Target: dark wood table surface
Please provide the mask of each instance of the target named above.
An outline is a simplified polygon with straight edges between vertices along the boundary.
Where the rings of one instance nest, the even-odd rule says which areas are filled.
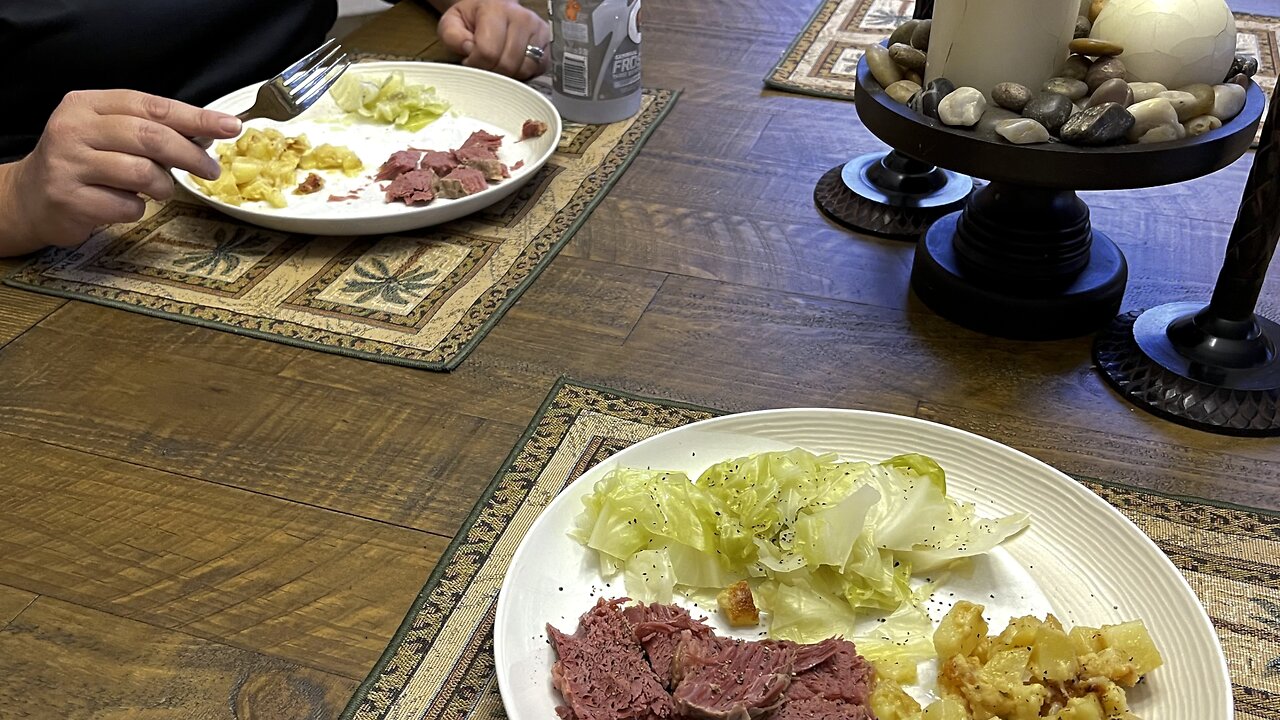
[[[836,163],[884,147],[860,125],[852,103],[763,91],[761,80],[812,12],[813,3],[646,0],[645,83],[685,92],[626,174],[546,272],[458,370],[444,375],[317,352],[0,286],[0,716],[26,718],[325,718],[335,716],[378,657],[446,545],[559,376],[730,410],[799,406],[864,408],[927,418],[981,433],[1073,473],[1258,507],[1280,508],[1280,442],[1193,432],[1135,409],[1110,391],[1090,364],[1090,338],[1034,343],[992,339],[952,325],[925,309],[908,291],[911,245],[850,234],[824,221],[812,203],[814,181]],[[1132,269],[1125,309],[1209,296],[1251,156],[1216,174],[1169,188],[1087,194],[1095,219],[1123,248]],[[405,1],[348,38],[359,49],[442,59],[429,14]],[[1280,319],[1280,285],[1273,279],[1263,292],[1262,311]]]

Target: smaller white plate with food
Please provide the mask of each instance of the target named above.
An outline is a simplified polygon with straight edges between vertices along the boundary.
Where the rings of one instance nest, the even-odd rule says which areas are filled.
[[[537,90],[504,76],[461,66],[421,62],[374,62],[352,65],[334,87],[305,112],[291,121],[250,120],[236,140],[215,142],[209,152],[223,164],[223,177],[211,183],[175,170],[176,181],[198,199],[237,219],[267,228],[296,233],[339,236],[403,232],[455,220],[491,206],[513,194],[543,167],[560,142],[562,124],[554,106]],[[239,89],[207,106],[211,109],[238,114],[253,104],[258,85]]]

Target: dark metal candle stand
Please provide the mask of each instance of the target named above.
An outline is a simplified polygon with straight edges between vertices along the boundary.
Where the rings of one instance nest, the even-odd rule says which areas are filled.
[[[1280,436],[1280,325],[1254,313],[1280,233],[1280,102],[1272,102],[1227,247],[1225,259],[1208,306],[1189,302],[1172,303],[1119,316],[1095,339],[1094,358],[1103,377],[1129,401],[1160,416],[1202,430],[1226,434],[1261,436]]]
[[[971,178],[914,159],[896,149],[886,153],[870,153],[855,158],[828,171],[815,186],[814,195],[815,203],[829,218],[847,228],[883,237],[914,241],[938,218],[960,209],[974,186]],[[917,0],[913,15],[916,20],[932,18],[933,0]]]
[[[1091,225],[1088,206],[1075,194],[1077,190],[1123,189],[1162,185],[1196,178],[1227,166],[1249,149],[1263,111],[1264,95],[1255,83],[1248,87],[1244,110],[1221,128],[1197,137],[1163,143],[1080,148],[1058,142],[1021,146],[945,125],[892,100],[871,74],[865,60],[858,65],[855,104],[864,126],[886,143],[909,157],[991,181],[967,199],[962,210],[935,221],[917,246],[910,284],[918,297],[935,312],[963,326],[992,335],[1023,339],[1071,338],[1096,332],[1117,316],[1127,280],[1127,264],[1117,245]]]

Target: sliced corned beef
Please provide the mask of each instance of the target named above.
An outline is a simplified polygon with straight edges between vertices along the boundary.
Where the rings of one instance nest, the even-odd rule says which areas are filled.
[[[794,658],[793,645],[769,641],[749,641],[708,637],[683,639],[678,646],[673,664],[673,678],[676,684],[673,697],[677,711],[683,716],[708,720],[748,720],[761,716],[779,707],[790,684]]]
[[[455,158],[452,152],[448,151],[440,151],[426,150],[423,155],[419,166],[425,169],[430,169],[439,176],[443,177],[457,167],[459,163]]]
[[[436,175],[430,170],[413,170],[402,174],[395,178],[385,189],[387,203],[401,200],[407,205],[423,204],[430,203],[435,197],[434,186],[436,182]]]
[[[382,164],[375,180],[389,180],[394,179],[404,173],[418,169],[422,153],[411,149],[394,152],[387,161]]]
[[[470,135],[467,140],[463,142],[459,149],[474,147],[479,146],[485,147],[492,151],[496,151],[501,145],[503,136],[495,135],[482,130],[477,130]]]
[[[874,714],[865,706],[840,700],[830,700],[815,697],[802,700],[789,700],[771,716],[770,720],[875,720]]]
[[[543,135],[548,129],[548,125],[544,122],[533,119],[528,119],[522,124],[521,140],[531,139]]]
[[[710,627],[692,617],[688,611],[678,606],[654,603],[649,605],[634,605],[624,609],[624,615],[634,625],[636,636],[644,649],[650,665],[665,687],[672,687],[672,664],[677,646],[683,639],[695,637],[708,637],[713,633]]]
[[[483,145],[475,145],[469,147],[465,146],[453,151],[453,156],[459,164],[464,164],[477,160],[491,160],[498,159],[495,151]]]
[[[874,673],[872,666],[858,654],[853,643],[842,639],[829,639],[813,645],[800,646],[796,648],[795,674],[790,687],[786,693],[787,702],[815,697],[831,700],[840,700],[858,704],[865,704],[871,689]]]
[[[571,637],[548,625],[547,630],[557,658],[551,670],[552,683],[566,702],[555,710],[563,720],[660,720],[671,717],[674,711],[671,699],[646,661],[631,624],[618,607],[625,599],[606,601],[602,597],[591,610],[581,616],[577,631]]]
[[[463,165],[480,171],[488,181],[499,181],[510,176],[509,170],[505,164],[495,159],[481,159],[477,160],[468,160]]]
[[[446,198],[458,198],[473,194],[487,188],[487,182],[483,173],[477,169],[466,167],[458,167],[439,180],[436,186],[436,191],[439,196]]]

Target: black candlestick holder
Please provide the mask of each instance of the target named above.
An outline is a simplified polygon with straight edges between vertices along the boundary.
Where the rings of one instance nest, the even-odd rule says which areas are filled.
[[[1091,224],[1089,209],[1075,191],[1137,188],[1169,184],[1196,178],[1227,166],[1249,150],[1266,102],[1260,88],[1250,82],[1243,111],[1220,128],[1196,137],[1160,143],[1085,148],[1054,142],[1020,146],[970,130],[946,126],[891,99],[871,74],[865,59],[858,65],[855,101],[859,117],[870,131],[904,155],[991,182],[969,196],[962,211],[943,216],[930,227],[916,249],[911,281],[915,294],[935,312],[965,327],[996,336],[1034,340],[1074,337],[1095,333],[1117,316],[1127,281],[1127,263],[1118,246]]]
[[[826,216],[846,228],[878,236],[915,242],[935,220],[961,208],[974,186],[969,177],[912,158],[897,150],[862,155],[829,170],[815,185],[814,201]],[[919,20],[932,18],[933,0],[916,0],[912,18]]]
[[[1172,303],[1119,316],[1095,340],[1094,357],[1101,375],[1127,400],[1160,416],[1188,426],[1217,433],[1252,436],[1280,436],[1280,325],[1254,313],[1280,234],[1280,103],[1271,103],[1227,247],[1224,263],[1208,305],[1189,302]]]

